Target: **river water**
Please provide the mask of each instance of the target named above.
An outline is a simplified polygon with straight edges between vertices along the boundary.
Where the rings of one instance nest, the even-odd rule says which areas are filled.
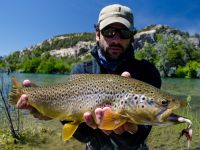
[[[200,79],[189,79],[171,78],[162,78],[162,86],[161,88],[165,91],[169,92],[169,93],[183,97],[185,99],[189,96],[191,96],[192,100],[191,101],[191,107],[193,112],[198,113],[200,112]],[[25,79],[29,79],[33,82],[39,85],[45,85],[57,83],[62,83],[67,77],[67,75],[48,74],[30,74],[20,73],[16,73],[9,76],[8,76],[4,74],[4,80],[6,80],[7,82],[8,77],[12,76],[13,75],[21,82]],[[1,76],[0,77],[3,75],[1,74],[0,73]]]

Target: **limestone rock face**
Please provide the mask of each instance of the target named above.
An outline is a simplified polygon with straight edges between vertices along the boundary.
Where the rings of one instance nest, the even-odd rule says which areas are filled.
[[[49,53],[50,51],[50,55],[57,57],[71,56],[75,56],[77,57],[83,55],[85,55],[87,53],[94,47],[95,43],[95,42],[88,41],[88,42],[83,41],[79,41],[75,46],[69,48],[65,48],[50,50]]]
[[[135,51],[140,49],[144,46],[145,42],[148,43],[150,43],[154,45],[157,43],[156,35],[158,34],[162,34],[166,36],[166,37],[173,36],[174,36],[177,41],[186,40],[190,41],[188,42],[196,46],[195,47],[195,48],[200,50],[200,37],[193,37],[189,36],[186,32],[183,32],[177,29],[175,29],[165,25],[150,25],[152,26],[148,26],[143,29],[138,31],[134,36],[134,43],[133,43]]]

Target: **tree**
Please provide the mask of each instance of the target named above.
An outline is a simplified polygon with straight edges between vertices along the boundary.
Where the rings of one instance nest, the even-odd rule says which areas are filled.
[[[25,61],[25,62],[23,66],[23,71],[29,73],[27,72],[31,73],[35,73],[37,69],[41,62],[41,59],[37,57],[35,57],[30,60]]]

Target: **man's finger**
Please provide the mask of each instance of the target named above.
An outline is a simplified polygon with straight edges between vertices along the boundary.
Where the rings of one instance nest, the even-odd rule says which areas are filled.
[[[85,122],[86,122],[87,125],[94,129],[98,128],[97,127],[97,125],[96,125],[92,115],[91,112],[87,112],[85,113],[84,113],[83,117]]]
[[[110,110],[112,109],[109,107],[105,107],[103,108],[96,108],[95,110],[96,122],[97,124],[101,124],[104,114],[105,111]]]
[[[23,84],[23,86],[27,87],[31,87],[32,84],[30,80],[24,80],[22,84]]]
[[[131,74],[129,72],[125,71],[120,75],[126,77],[131,77]]]
[[[22,109],[28,109],[29,106],[28,101],[28,96],[24,94],[23,94],[18,101],[16,105],[17,108]]]
[[[111,108],[106,106],[106,107],[103,108],[103,112],[108,111],[106,110],[111,110]]]
[[[103,109],[101,108],[97,108],[95,109],[96,123],[99,124],[100,124],[103,117]]]

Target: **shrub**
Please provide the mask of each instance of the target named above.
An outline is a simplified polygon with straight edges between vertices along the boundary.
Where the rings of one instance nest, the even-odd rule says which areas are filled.
[[[178,77],[193,78],[197,78],[197,73],[200,69],[200,63],[199,63],[196,61],[191,61],[187,63],[186,66],[183,67],[179,66],[176,71],[176,76]]]

